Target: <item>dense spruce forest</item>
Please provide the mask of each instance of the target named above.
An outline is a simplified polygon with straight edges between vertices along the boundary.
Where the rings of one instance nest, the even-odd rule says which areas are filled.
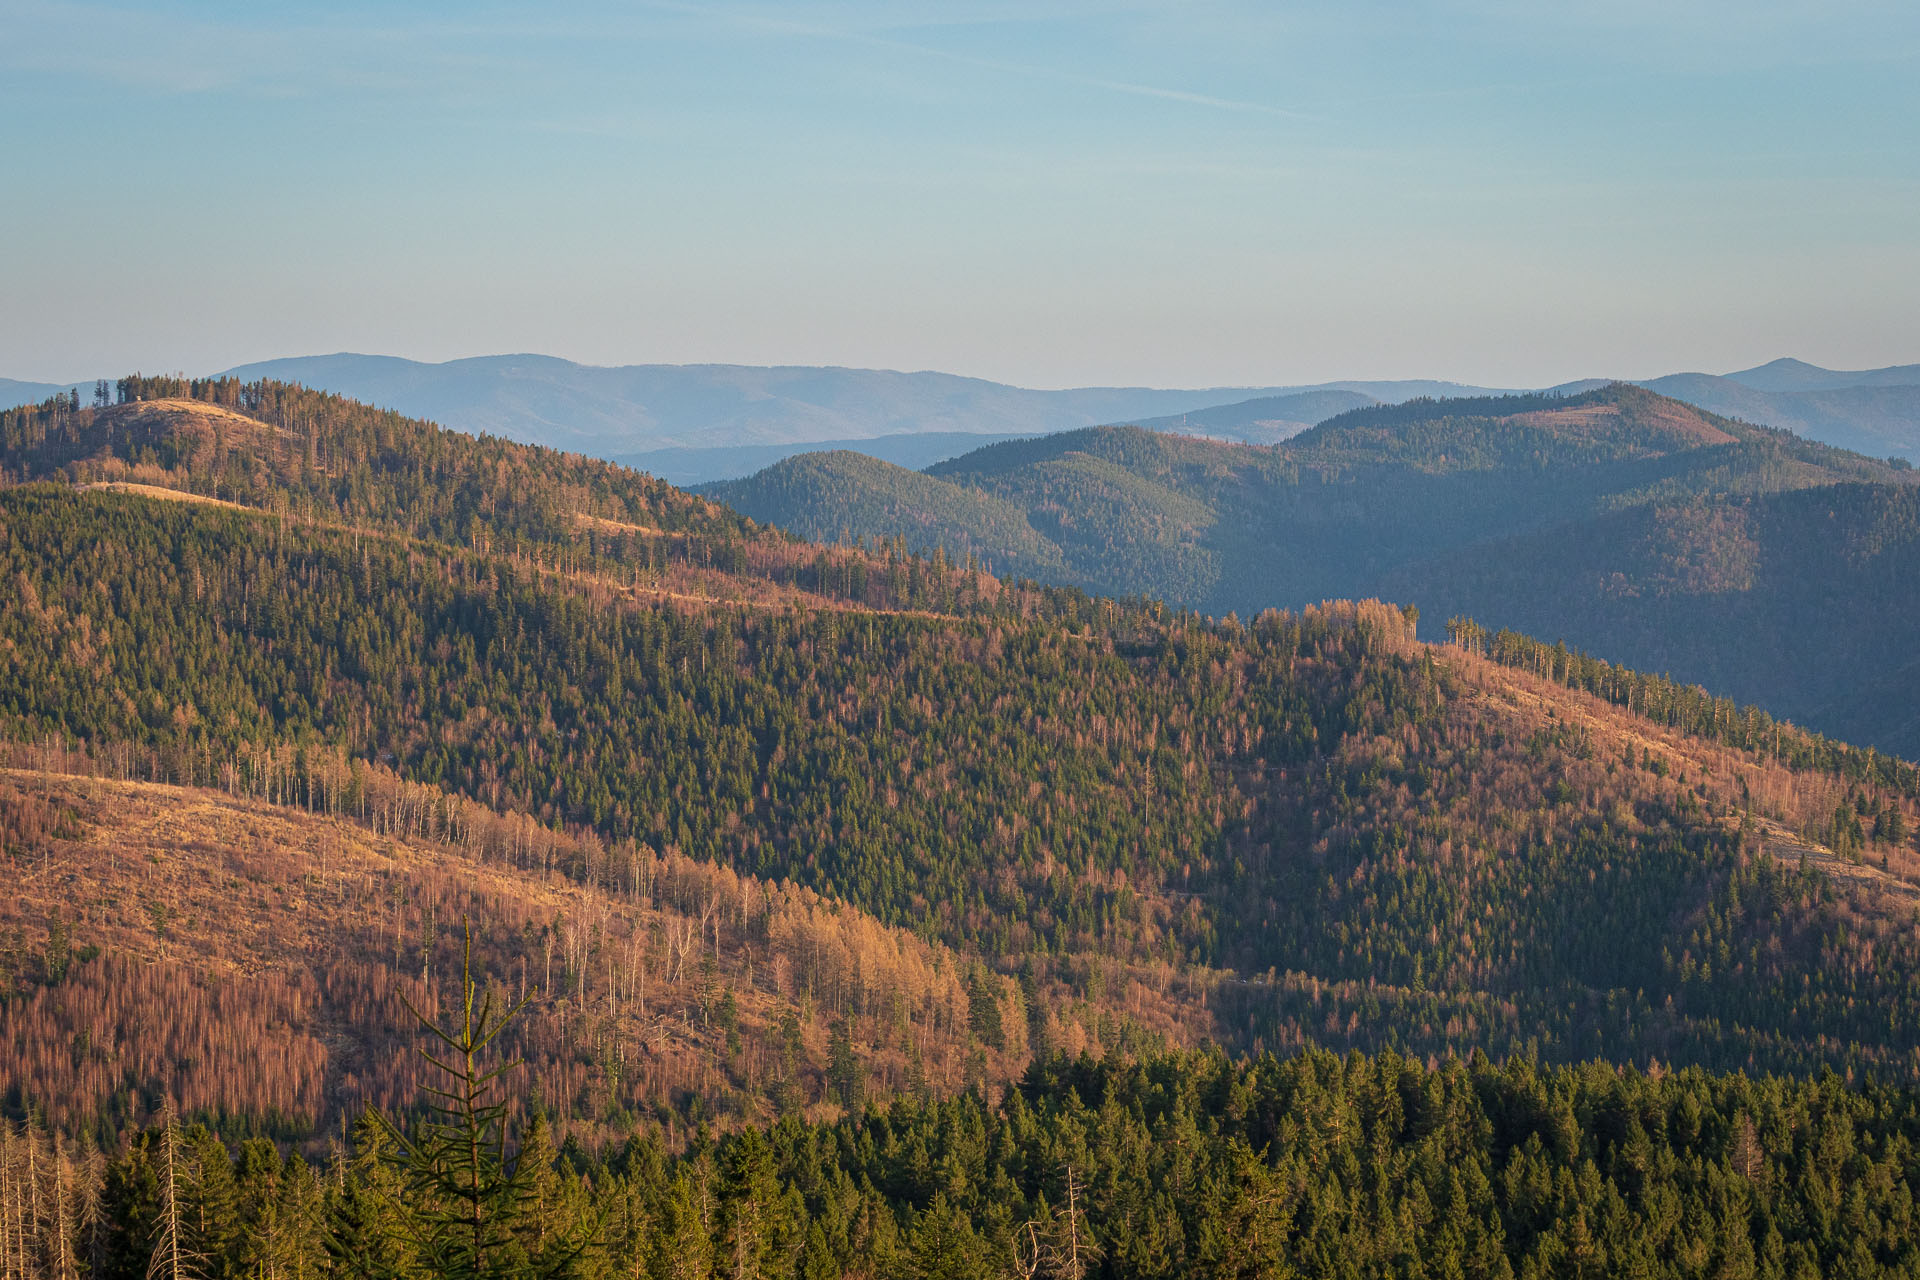
[[[668,1148],[650,1134],[598,1153],[556,1138],[551,1121],[535,1116],[510,1159],[491,1143],[468,1166],[481,1173],[484,1243],[468,1251],[442,1218],[461,1205],[403,1158],[377,1117],[313,1162],[256,1138],[232,1150],[204,1128],[166,1123],[112,1154],[77,1151],[32,1129],[0,1139],[7,1265],[20,1274],[146,1277],[154,1257],[205,1276],[474,1275],[885,1277],[1591,1276],[1816,1278],[1912,1275],[1920,1265],[1914,1158],[1920,1123],[1914,1094],[1871,1085],[1622,1070],[1598,1063],[1556,1068],[1478,1058],[1426,1066],[1395,1055],[1337,1057],[1313,1050],[1285,1060],[1188,1054],[1133,1063],[1049,1060],[994,1102],[977,1094],[859,1109],[834,1122],[788,1121]]]
[[[487,1132],[526,1158],[495,1204],[499,1274],[757,1275],[1830,1274],[1911,1270],[1911,1147],[1920,1070],[1920,775],[1900,759],[1801,731],[1755,709],[1455,617],[1445,646],[1420,642],[1417,610],[1367,601],[1223,618],[998,579],[964,555],[914,556],[898,539],[816,547],[609,464],[447,431],[286,386],[128,379],[87,407],[65,398],[1,417],[0,855],[18,889],[0,903],[0,1108],[8,1122],[0,1249],[24,1274],[144,1274],[162,1222],[177,1253],[213,1275],[445,1272],[421,1241],[449,1209],[408,1142],[434,1134],[411,1008],[445,1023],[467,972],[495,1003],[528,1002],[495,1047],[524,1061]],[[1610,449],[1639,467],[1657,441],[1700,428],[1660,408]]]
[[[1912,470],[1704,412],[1638,387],[1615,385],[1580,394],[1413,401],[1353,409],[1270,448],[1180,438],[1129,428],[1100,428],[992,446],[915,473],[842,453],[794,457],[754,477],[701,490],[757,518],[814,539],[891,536],[1010,572],[1117,596],[1142,595],[1218,614],[1301,607],[1324,599],[1378,597],[1419,605],[1433,639],[1443,618],[1464,614],[1599,653],[1622,665],[1675,675],[1837,736],[1906,755],[1920,754],[1920,723],[1909,714],[1920,675],[1898,656],[1920,643],[1920,619],[1899,587],[1917,572]]]

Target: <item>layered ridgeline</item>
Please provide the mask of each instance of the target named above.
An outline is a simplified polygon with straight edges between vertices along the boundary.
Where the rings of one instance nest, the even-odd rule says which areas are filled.
[[[654,365],[604,369],[536,355],[485,357],[427,364],[390,357],[344,354],[268,361],[227,371],[228,376],[296,383],[415,416],[619,460],[681,483],[741,477],[794,453],[840,447],[918,467],[1003,439],[1124,421],[1158,430],[1253,443],[1273,443],[1350,408],[1423,396],[1454,398],[1519,392],[1424,380],[1342,382],[1280,388],[1030,390],[950,375],[836,368]],[[1920,364],[1845,372],[1783,359],[1724,375],[1690,372],[1637,380],[1637,384],[1706,410],[1875,456],[1920,457]],[[0,409],[40,401],[57,392],[91,397],[96,383],[29,383],[0,378]],[[1592,377],[1545,390],[1570,394],[1594,389],[1612,380]]]
[[[611,1129],[688,1124],[1013,1078],[1036,1051],[1193,1045],[1510,1053],[1812,1073],[1824,1065],[1904,1079],[1920,1073],[1920,945],[1913,936],[1915,770],[1659,684],[1573,690],[1569,656],[1419,644],[1408,612],[1369,603],[1227,621],[1006,585],[975,569],[878,550],[812,548],[616,467],[427,427],[283,387],[211,384],[95,410],[54,403],[4,420],[11,487],[0,492],[0,717],[17,743],[5,846],[19,891],[8,896],[7,1105],[107,1127],[146,1120],[165,1102],[309,1133],[405,1080],[377,1066],[397,1050],[393,1001],[445,980],[458,916],[474,919],[486,980],[537,1002],[525,1049],[555,1115]],[[243,1050],[271,1027],[299,1029],[299,1088],[252,1092]],[[149,1011],[160,997],[214,1028],[175,1045]]]
[[[1684,372],[1648,380],[1641,385],[1723,415],[1791,430],[1809,438],[1874,455],[1920,458],[1920,364],[1859,371],[1830,370],[1789,358],[1724,376]]]
[[[764,448],[937,432],[1035,434],[1130,418],[1177,413],[1284,390],[1280,388],[1161,389],[1114,386],[1041,391],[943,373],[804,366],[664,365],[597,367],[541,355],[490,356],[430,364],[395,358],[346,354],[265,361],[227,371],[243,380],[269,379],[316,387],[410,414],[454,422],[521,440],[616,457],[673,450]],[[1421,394],[1418,383],[1403,394]]]
[[[1703,412],[1636,387],[1613,385],[1574,396],[1414,402],[1354,410],[1266,449],[1110,427],[991,447],[915,474],[843,455],[793,458],[750,479],[702,490],[752,516],[812,538],[895,536],[994,567],[1115,595],[1143,595],[1220,614],[1376,595],[1419,604],[1433,636],[1444,617],[1469,615],[1570,642],[1623,664],[1671,673],[1838,735],[1910,754],[1920,752],[1920,727],[1884,708],[1915,705],[1913,676],[1890,659],[1920,643],[1920,607],[1895,585],[1918,569],[1911,517],[1914,471]]]

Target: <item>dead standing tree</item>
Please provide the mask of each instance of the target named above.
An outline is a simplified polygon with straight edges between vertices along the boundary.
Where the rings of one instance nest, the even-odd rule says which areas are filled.
[[[179,1188],[181,1174],[179,1155],[179,1129],[169,1106],[165,1111],[159,1137],[159,1175],[161,1201],[153,1232],[153,1248],[147,1270],[147,1280],[197,1280],[202,1259],[188,1248],[183,1237]]]
[[[1043,1220],[1030,1220],[1017,1230],[1014,1242],[1015,1269],[1021,1280],[1084,1280],[1090,1269],[1099,1259],[1100,1251],[1086,1225],[1083,1204],[1086,1186],[1070,1163],[1063,1167],[1063,1203]]]

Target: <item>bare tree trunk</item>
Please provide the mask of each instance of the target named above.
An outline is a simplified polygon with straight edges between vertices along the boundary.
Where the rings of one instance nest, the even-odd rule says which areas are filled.
[[[161,1140],[161,1180],[162,1206],[154,1232],[155,1245],[147,1271],[147,1280],[189,1280],[197,1274],[183,1246],[181,1235],[177,1139],[178,1130],[170,1109],[164,1113]]]
[[[49,1259],[53,1280],[76,1280],[79,1271],[73,1249],[73,1169],[64,1149],[62,1139],[55,1134],[53,1155],[53,1239]]]

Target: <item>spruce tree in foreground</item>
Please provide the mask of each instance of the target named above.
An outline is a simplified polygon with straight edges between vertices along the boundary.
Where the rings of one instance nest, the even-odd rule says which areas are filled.
[[[399,1250],[374,1248],[364,1220],[336,1221],[330,1248],[351,1273],[376,1280],[425,1275],[454,1280],[533,1280],[570,1275],[594,1232],[544,1221],[537,1153],[552,1151],[544,1143],[510,1156],[504,1076],[522,1064],[512,1059],[487,1068],[483,1062],[508,1024],[528,1001],[500,1009],[491,991],[482,997],[472,974],[471,929],[464,922],[460,1012],[457,1024],[446,1029],[408,1003],[410,1013],[438,1044],[419,1052],[443,1077],[442,1085],[428,1085],[428,1114],[408,1132],[375,1111],[371,1122],[386,1144],[385,1158],[398,1175],[400,1202],[381,1205],[403,1247]]]

